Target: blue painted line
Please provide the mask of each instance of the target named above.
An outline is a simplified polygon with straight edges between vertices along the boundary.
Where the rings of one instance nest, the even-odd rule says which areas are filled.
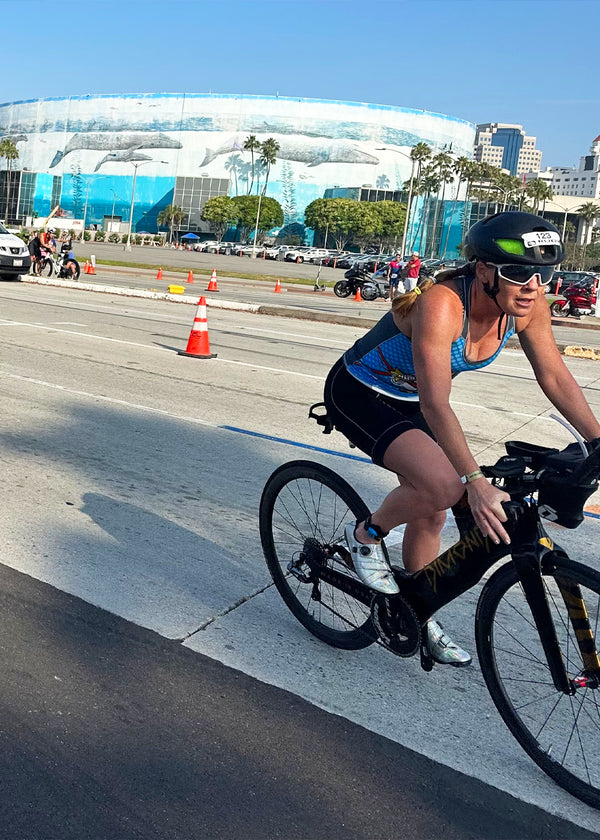
[[[370,464],[372,462],[369,458],[343,453],[325,448],[301,443],[291,440],[252,431],[227,425],[220,425],[218,428],[284,444],[321,453],[335,456],[351,460]]]
[[[254,437],[313,451],[359,462],[372,464],[372,461],[368,458],[340,452],[321,447],[301,443],[291,440],[252,431],[227,425],[220,425],[218,428]],[[594,519],[600,520],[600,514],[584,511],[584,516]]]

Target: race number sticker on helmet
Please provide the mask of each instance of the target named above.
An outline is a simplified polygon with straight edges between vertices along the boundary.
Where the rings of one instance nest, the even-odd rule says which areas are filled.
[[[550,245],[560,245],[561,241],[560,235],[556,232],[552,231],[533,231],[522,234],[523,241],[526,248],[532,248],[537,246]]]

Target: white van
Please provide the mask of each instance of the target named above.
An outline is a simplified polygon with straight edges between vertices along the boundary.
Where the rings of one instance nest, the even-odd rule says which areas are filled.
[[[19,275],[28,274],[31,264],[31,257],[27,245],[18,237],[7,230],[5,226],[0,223],[0,279],[5,280],[18,279]]]

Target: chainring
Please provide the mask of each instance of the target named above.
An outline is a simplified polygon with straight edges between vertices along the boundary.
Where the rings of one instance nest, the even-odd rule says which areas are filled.
[[[421,643],[421,626],[418,618],[414,610],[402,596],[398,595],[391,597],[381,594],[375,594],[371,604],[371,617],[380,641],[384,647],[401,657],[411,657],[419,651]]]

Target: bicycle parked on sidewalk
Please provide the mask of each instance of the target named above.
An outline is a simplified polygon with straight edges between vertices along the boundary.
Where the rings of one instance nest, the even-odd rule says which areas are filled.
[[[71,252],[62,251],[58,254],[47,252],[43,254],[42,259],[36,262],[35,273],[41,276],[51,277],[55,276],[61,279],[71,279],[78,280],[81,272],[80,265]]]
[[[483,585],[475,614],[475,636],[480,667],[492,700],[514,737],[537,765],[565,790],[595,808],[600,808],[600,573],[572,559],[545,531],[541,516],[571,529],[582,523],[584,503],[597,488],[600,475],[600,445],[588,453],[585,443],[572,444],[562,451],[516,441],[505,443],[507,453],[492,466],[481,466],[484,475],[510,495],[511,501],[504,504],[511,544],[495,543],[478,529],[467,508],[457,518],[461,539],[426,567],[411,575],[392,565],[400,593],[388,597],[365,586],[355,573],[343,530],[349,522],[365,520],[370,511],[355,490],[329,467],[301,459],[280,466],[267,481],[260,502],[260,534],[267,565],[278,591],[296,618],[316,637],[335,647],[353,651],[376,643],[402,658],[419,655],[423,670],[430,671],[434,664],[424,637],[424,623],[442,607],[476,585],[492,566],[507,558]],[[331,431],[329,418],[314,412],[318,405],[311,407],[310,416]]]

